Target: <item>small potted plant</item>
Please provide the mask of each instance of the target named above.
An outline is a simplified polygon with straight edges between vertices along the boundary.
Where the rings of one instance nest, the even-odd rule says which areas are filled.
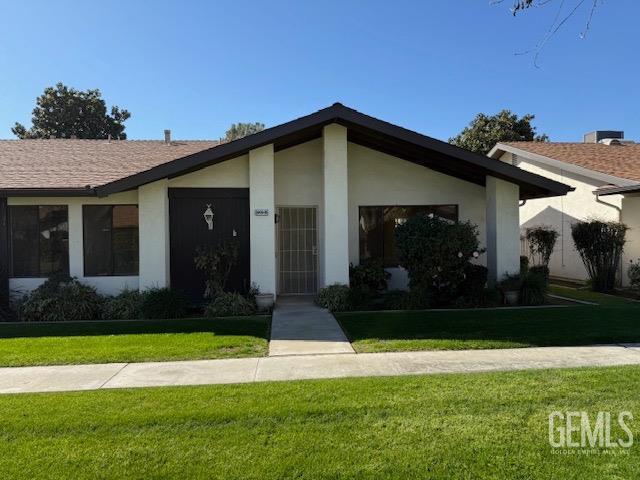
[[[273,308],[274,304],[274,293],[262,293],[257,285],[252,285],[253,294],[258,311],[262,312],[269,311]]]
[[[517,305],[519,300],[519,293],[522,286],[522,277],[519,275],[506,275],[503,280],[499,284],[499,288],[503,295],[505,304],[510,305]]]

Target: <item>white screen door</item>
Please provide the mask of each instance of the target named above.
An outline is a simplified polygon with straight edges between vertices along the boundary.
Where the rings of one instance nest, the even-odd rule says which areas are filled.
[[[315,294],[317,290],[318,251],[317,232],[317,207],[278,207],[278,257],[279,279],[279,293],[284,294]]]

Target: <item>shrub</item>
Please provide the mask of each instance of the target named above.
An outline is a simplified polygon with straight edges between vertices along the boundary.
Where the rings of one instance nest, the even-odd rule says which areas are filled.
[[[520,256],[520,274],[524,274],[528,271],[529,267],[529,258],[526,256]]]
[[[478,227],[468,222],[453,222],[432,215],[411,218],[396,228],[396,236],[401,265],[408,270],[410,291],[420,292],[421,296],[426,297],[438,304],[446,304],[451,302],[461,294],[461,288],[470,259],[479,255]]]
[[[102,314],[102,318],[106,320],[114,320],[137,319],[142,318],[142,296],[138,290],[124,289],[118,295],[106,298],[103,305]]]
[[[384,268],[382,260],[374,259],[368,259],[355,267],[352,263],[349,268],[350,282],[351,287],[355,289],[367,290],[373,293],[386,290],[387,286],[387,281],[391,275]]]
[[[628,278],[629,276],[631,286],[636,289],[640,288],[640,259],[635,263],[632,261],[629,267],[628,272]]]
[[[188,302],[185,296],[178,291],[167,288],[152,288],[141,293],[142,300],[141,305],[141,310],[142,318],[149,319],[159,319],[182,318],[186,316],[188,311]]]
[[[588,272],[593,290],[601,292],[607,292],[614,289],[617,271],[624,246],[627,226],[618,222],[607,222],[596,220],[578,222],[572,225],[572,235],[575,246]]]
[[[206,317],[211,318],[215,317],[238,316],[248,316],[254,314],[256,309],[255,304],[243,296],[237,293],[220,293],[205,308],[204,313]]]
[[[384,310],[404,310],[409,308],[408,292],[403,290],[389,290],[383,294],[382,299],[381,308]]]
[[[558,237],[559,235],[557,231],[551,227],[545,226],[536,226],[538,227],[526,228],[526,236],[529,246],[530,255],[534,265],[539,265],[548,266]]]
[[[202,271],[206,276],[203,294],[204,298],[212,298],[224,291],[228,278],[233,267],[237,264],[239,255],[239,243],[236,238],[218,245],[204,247],[200,246],[196,248],[196,255],[194,259],[196,269]]]
[[[336,311],[347,311],[352,310],[352,295],[349,287],[343,284],[336,283],[320,289],[315,299],[316,304],[333,312]]]
[[[546,285],[548,285],[549,281],[550,271],[548,266],[542,265],[538,265],[531,267],[528,272],[528,273],[541,276],[544,280]]]
[[[520,304],[525,305],[541,305],[545,303],[545,296],[547,292],[548,286],[547,276],[544,273],[544,271],[534,271],[531,269],[527,274],[522,277],[519,299]]]
[[[56,322],[60,321],[91,320],[99,319],[103,300],[93,287],[80,283],[77,279],[64,275],[56,275],[49,279],[40,286],[24,297],[19,307],[20,318],[25,321],[47,321]]]

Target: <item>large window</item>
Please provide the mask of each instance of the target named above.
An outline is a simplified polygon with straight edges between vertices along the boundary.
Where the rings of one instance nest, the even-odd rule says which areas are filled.
[[[398,267],[398,256],[395,238],[395,230],[396,226],[415,216],[433,214],[454,221],[458,220],[458,205],[432,205],[430,206],[360,206],[359,211],[359,238],[360,262],[369,258],[382,259],[385,267]]]
[[[84,254],[84,276],[101,276],[138,275],[139,263],[138,210],[137,205],[84,205],[83,210]]]
[[[11,277],[47,277],[56,273],[69,273],[68,235],[68,215],[67,206],[9,206],[11,266]]]

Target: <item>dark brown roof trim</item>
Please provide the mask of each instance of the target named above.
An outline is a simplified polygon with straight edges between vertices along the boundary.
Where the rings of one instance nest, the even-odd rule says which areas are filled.
[[[324,126],[333,123],[338,123],[348,128],[350,141],[394,155],[443,173],[484,186],[486,174],[520,185],[521,199],[563,195],[574,189],[566,185],[520,169],[504,162],[477,154],[444,142],[366,115],[337,103],[314,113],[237,140],[219,145],[163,164],[150,169],[112,182],[88,191],[80,190],[47,190],[46,195],[75,196],[95,195],[104,196],[132,189],[165,178],[173,178],[246,154],[251,150],[272,143],[277,151],[320,137]],[[22,195],[44,195],[45,190],[23,190]]]
[[[96,196],[97,194],[95,188],[80,188],[82,189],[74,188],[67,189],[61,188],[58,189],[54,188],[17,188],[11,189],[0,189],[0,197],[79,197]]]

